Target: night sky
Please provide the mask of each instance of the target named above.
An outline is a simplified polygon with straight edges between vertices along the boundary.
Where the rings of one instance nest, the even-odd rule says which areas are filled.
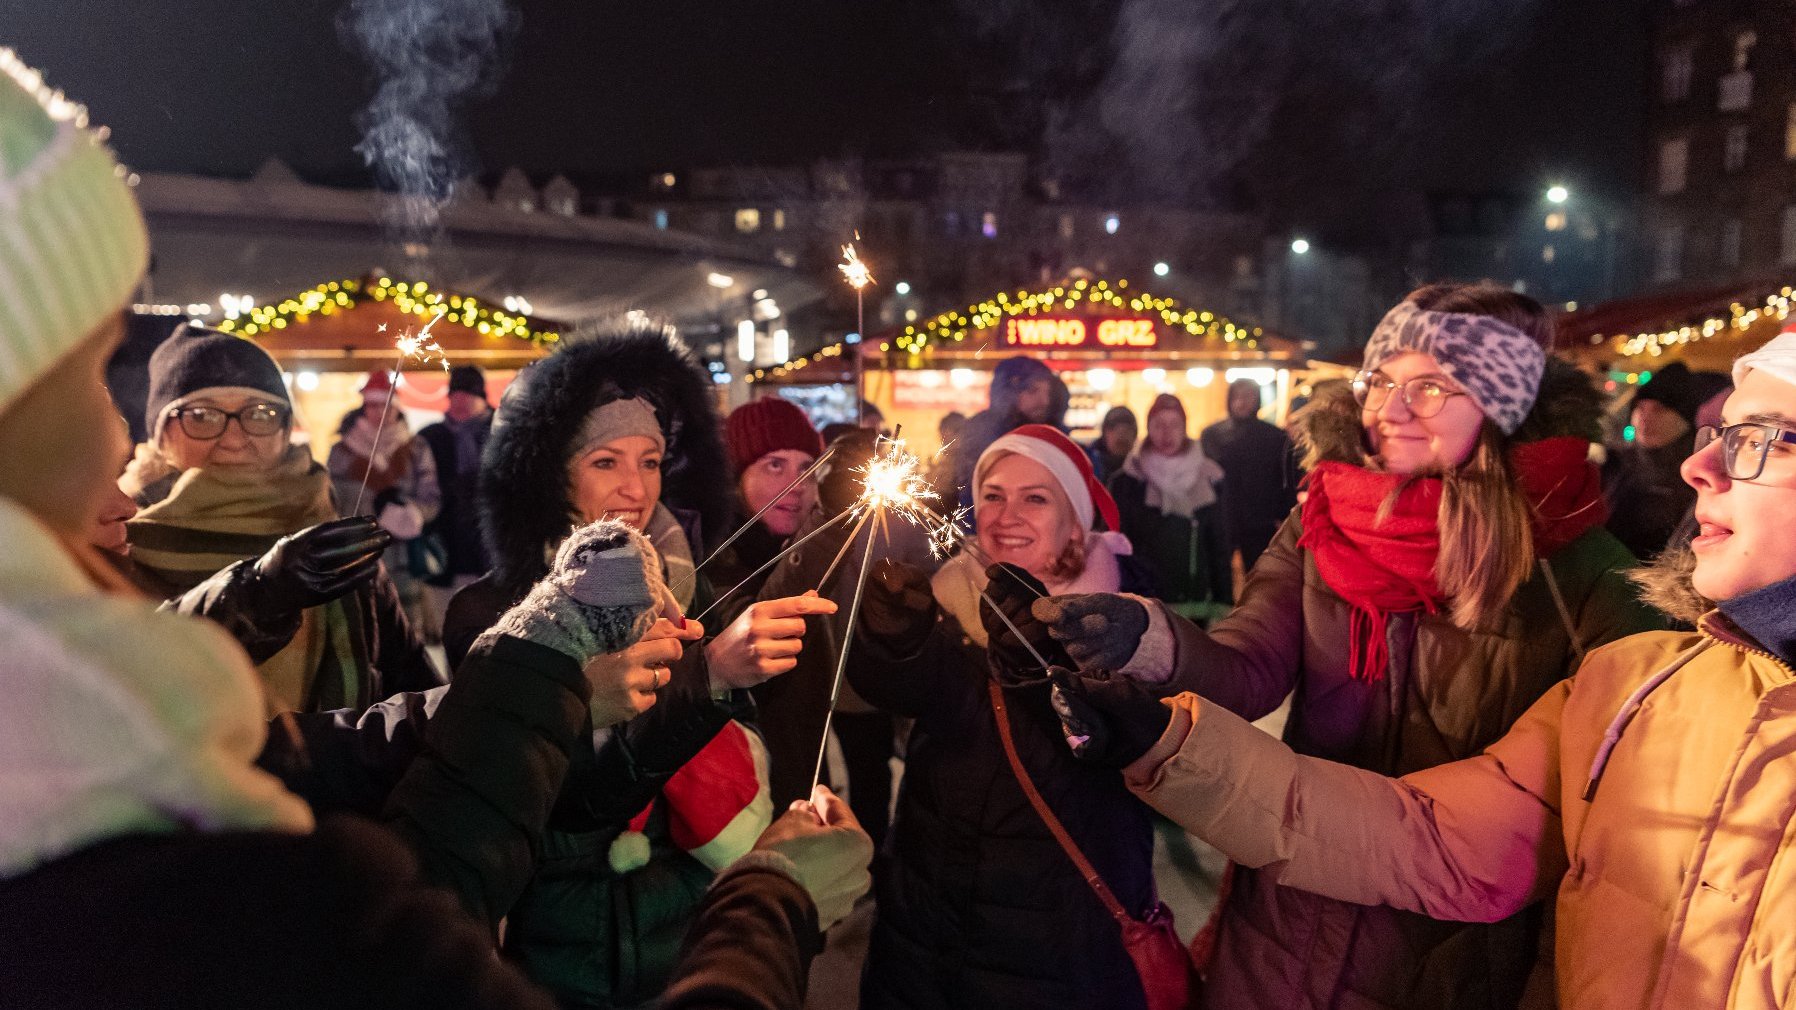
[[[878,2],[656,3],[533,0],[513,5],[518,21],[495,65],[494,90],[465,108],[470,154],[489,175],[515,164],[534,175],[641,178],[649,171],[697,164],[786,163],[835,154],[893,155],[958,146],[1028,149],[1094,195],[1233,203],[1341,229],[1377,229],[1383,204],[1397,192],[1446,187],[1530,190],[1550,178],[1613,194],[1633,185],[1641,170],[1640,95],[1645,76],[1643,0],[1339,0],[1214,0]],[[317,181],[364,184],[355,114],[375,90],[371,71],[339,35],[345,0],[152,0],[0,0],[0,44],[10,44],[112,128],[119,153],[136,168],[245,176],[272,155]]]

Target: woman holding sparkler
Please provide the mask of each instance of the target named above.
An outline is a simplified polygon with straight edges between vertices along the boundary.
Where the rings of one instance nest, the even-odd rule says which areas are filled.
[[[744,852],[771,819],[763,750],[756,735],[732,721],[753,711],[746,689],[790,668],[802,646],[803,615],[834,612],[827,600],[803,598],[755,603],[716,635],[663,668],[653,708],[599,740],[596,751],[575,757],[557,824],[545,841],[537,875],[508,916],[507,952],[570,1007],[631,1006],[653,998],[669,980],[684,931],[716,870]],[[643,641],[698,640],[713,593],[699,566],[707,531],[722,532],[729,514],[728,471],[711,398],[712,382],[687,351],[656,331],[629,331],[570,343],[519,373],[502,400],[484,453],[479,495],[492,572],[455,595],[445,618],[444,641],[452,661],[544,573],[548,558],[575,525],[616,518],[646,534],[666,581],[688,619],[685,628],[659,621]]]
[[[139,447],[120,484],[142,509],[127,525],[132,559],[153,593],[176,597],[220,573],[240,600],[269,600],[270,567],[263,555],[284,537],[338,518],[328,477],[302,446],[291,445],[292,411],[277,363],[250,340],[189,326],[169,337],[151,356],[146,424],[151,438]],[[429,690],[443,681],[407,620],[390,578],[379,572],[343,596],[308,599],[306,607],[249,607],[250,616],[262,618],[261,635],[279,639],[256,659],[273,711],[359,710],[396,692]],[[343,536],[362,543],[379,531],[345,520]]]
[[[1115,671],[1158,694],[1188,690],[1249,720],[1268,714],[1295,693],[1284,739],[1298,752],[1399,776],[1479,754],[1596,646],[1662,624],[1640,601],[1624,575],[1635,559],[1602,527],[1606,513],[1588,447],[1599,437],[1600,397],[1585,375],[1548,359],[1553,323],[1538,302],[1498,286],[1442,284],[1419,289],[1388,314],[1373,334],[1353,388],[1312,402],[1297,424],[1311,470],[1305,498],[1248,577],[1238,606],[1206,633],[1149,601],[1109,595],[1046,601],[1035,608],[1082,667]],[[1533,967],[1542,917],[1539,908],[1490,924],[1447,923],[1410,912],[1348,904],[1280,886],[1257,870],[1237,869],[1225,907],[1207,994],[1214,1007],[1514,1007]]]
[[[1128,912],[1141,916],[1156,903],[1151,866],[1153,836],[1147,809],[1129,795],[1118,772],[1076,761],[1064,744],[1039,655],[1059,664],[1068,662],[1029,615],[1029,605],[1040,592],[1114,591],[1135,586],[1124,565],[1131,548],[1119,532],[1114,502],[1093,476],[1085,452],[1049,425],[1027,425],[993,440],[973,467],[975,539],[931,579],[913,569],[883,561],[869,584],[848,678],[863,698],[889,712],[915,718],[895,822],[888,837],[889,867],[878,883],[878,914],[863,980],[863,1008],[1141,1007],[1145,996],[1116,924],[1027,798],[1001,743],[993,694],[1000,693],[1018,757],[1043,799]],[[1100,514],[1108,531],[1093,528]]]

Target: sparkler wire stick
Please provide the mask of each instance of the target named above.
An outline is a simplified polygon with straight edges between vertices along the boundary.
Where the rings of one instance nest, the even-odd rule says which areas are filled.
[[[682,588],[674,591],[676,597],[696,579],[699,570],[717,557],[756,523],[773,507],[808,478],[829,459],[835,450],[833,446],[823,452],[808,468],[776,495],[769,500],[760,510],[691,570],[683,579]]]
[[[854,516],[853,511],[846,511],[826,521],[800,539],[787,546],[729,590],[715,598],[711,604],[690,620],[700,621],[720,604],[806,542],[832,527]]]
[[[824,587],[828,585],[832,576],[851,548],[855,539],[876,513],[870,510],[859,520],[850,533],[845,543],[826,569],[824,574],[820,580],[817,591],[821,594]]]
[[[403,350],[395,363],[392,373],[393,388],[384,402],[367,463],[354,505],[350,511],[351,517],[360,513],[360,505],[373,469],[373,460],[378,448],[392,401],[396,397],[399,373],[405,357]]]
[[[820,781],[822,768],[824,763],[833,715],[837,706],[846,665],[853,639],[853,632],[862,600],[869,570],[874,544],[878,538],[870,533],[865,550],[845,626],[846,630],[839,654],[833,682],[830,705],[826,718],[813,777],[812,795]]]

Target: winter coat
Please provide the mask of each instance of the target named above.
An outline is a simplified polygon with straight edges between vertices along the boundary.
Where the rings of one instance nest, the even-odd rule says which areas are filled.
[[[1180,745],[1169,761],[1145,761],[1131,769],[1131,783],[1145,800],[1267,880],[1353,903],[1385,903],[1437,918],[1485,922],[1510,917],[1541,896],[1557,893],[1556,968],[1558,1000],[1566,1010],[1704,1009],[1771,1010],[1796,1005],[1796,849],[1790,841],[1796,801],[1796,674],[1716,612],[1694,633],[1660,632],[1629,637],[1592,652],[1574,679],[1555,685],[1484,753],[1396,779],[1294,753],[1220,707],[1184,695],[1174,704],[1197,724],[1178,716],[1162,746]],[[1259,977],[1298,1006],[1294,991],[1261,968]]]
[[[30,1008],[244,1006],[547,1007],[547,1001],[493,955],[486,931],[462,914],[449,895],[420,886],[415,862],[392,834],[368,824],[328,823],[316,830],[308,806],[250,763],[265,733],[259,686],[243,652],[218,628],[97,587],[69,551],[26,511],[0,498],[0,641],[5,641],[8,706],[0,710],[0,948],[6,952],[0,1006]],[[443,761],[423,761],[408,776],[396,809],[420,802],[394,819],[401,831],[478,794]],[[481,853],[480,844],[467,851],[440,850],[451,860]],[[507,814],[528,797],[503,797]]]
[[[401,580],[428,574],[429,562],[421,540],[424,529],[439,516],[442,498],[436,459],[426,442],[409,432],[404,416],[394,407],[379,430],[381,445],[392,446],[383,466],[374,464],[368,451],[375,433],[364,428],[366,443],[357,449],[354,433],[363,414],[359,409],[346,415],[339,427],[339,441],[330,448],[326,461],[338,510],[347,516],[359,504],[360,514],[373,516],[396,537],[383,560],[391,572]],[[394,506],[408,513],[402,519],[387,510]]]
[[[1250,574],[1236,608],[1207,631],[1170,617],[1176,638],[1174,684],[1248,720],[1267,715],[1292,696],[1284,739],[1294,751],[1390,775],[1406,774],[1475,755],[1498,738],[1542,695],[1575,670],[1584,652],[1636,632],[1663,628],[1663,618],[1641,602],[1625,574],[1636,562],[1606,531],[1595,527],[1546,560],[1498,616],[1476,631],[1461,630],[1444,614],[1389,614],[1390,665],[1382,680],[1360,681],[1350,671],[1352,607],[1322,580],[1313,555],[1298,546],[1302,519],[1294,513]],[[1514,1007],[1532,968],[1540,922],[1526,914],[1485,925],[1442,923],[1412,912],[1361,907],[1280,886],[1277,875],[1245,868],[1235,874],[1208,983],[1208,1005],[1220,1008]],[[1339,458],[1356,450],[1358,426],[1334,425],[1351,400],[1318,404],[1305,429],[1313,453]],[[1576,407],[1589,385],[1557,375],[1535,410],[1561,430],[1588,412]],[[1350,432],[1355,443],[1342,447],[1328,432]],[[1524,440],[1542,430],[1539,418],[1521,433]]]
[[[804,1005],[810,964],[824,946],[815,907],[805,889],[785,873],[744,862],[722,873],[709,890],[685,942],[674,982],[657,1006],[659,1010],[793,1010]]]
[[[489,568],[481,536],[476,486],[480,455],[490,435],[493,414],[489,413],[461,422],[446,420],[425,427],[418,436],[431,450],[441,498],[441,510],[425,527],[426,535],[435,537],[445,552],[445,570],[430,582],[445,586],[453,584],[455,576],[478,576]],[[474,450],[472,459],[463,459],[458,447],[461,443],[457,433],[464,428],[469,429]]]
[[[536,873],[512,908],[507,923],[506,952],[568,1007],[632,1006],[653,999],[669,982],[684,933],[715,874],[670,839],[660,798],[664,785],[735,718],[753,711],[745,690],[712,697],[703,648],[688,646],[650,712],[596,738],[596,746],[576,755],[552,829],[544,839]],[[688,352],[658,333],[629,333],[569,344],[525,369],[508,387],[488,438],[478,492],[491,572],[455,594],[444,620],[444,643],[452,659],[546,573],[548,557],[571,529],[566,461],[577,451],[573,442],[590,412],[613,400],[640,396],[654,407],[668,441],[663,465],[662,502],[649,528],[667,566],[678,560],[688,574],[705,549],[705,531],[725,529],[730,505],[728,470],[711,397],[713,386]],[[643,829],[651,843],[647,864],[621,873],[611,865],[612,844],[653,801],[656,809]],[[710,584],[703,574],[691,579],[670,568],[663,573],[694,615],[710,601]],[[666,537],[683,544],[676,559]]]
[[[1294,445],[1283,429],[1257,418],[1237,419],[1229,418],[1204,428],[1199,440],[1206,456],[1220,465],[1225,475],[1220,487],[1225,552],[1245,546],[1256,554],[1262,551],[1296,503],[1296,494],[1300,477]]]
[[[1154,596],[1172,603],[1233,600],[1232,575],[1223,526],[1224,509],[1218,499],[1185,515],[1163,511],[1141,461],[1142,448],[1136,448],[1107,483],[1117,504],[1122,529],[1153,576]],[[1219,468],[1206,458],[1198,440],[1191,440],[1184,454],[1192,469],[1213,471],[1223,478]]]
[[[860,1005],[868,1010],[948,1008],[1139,1007],[1145,1004],[1136,969],[1122,945],[1119,929],[1027,799],[1002,748],[987,685],[994,675],[983,647],[984,634],[972,609],[944,598],[956,573],[946,565],[934,582],[946,612],[918,649],[899,652],[867,634],[856,637],[847,676],[863,697],[886,712],[914,718],[896,816],[886,841],[891,864],[877,884],[879,912],[868,952]],[[1142,915],[1156,901],[1152,875],[1153,832],[1146,810],[1129,795],[1118,771],[1078,761],[1067,747],[1045,681],[1003,688],[1018,754],[1045,800],[1123,906]]]

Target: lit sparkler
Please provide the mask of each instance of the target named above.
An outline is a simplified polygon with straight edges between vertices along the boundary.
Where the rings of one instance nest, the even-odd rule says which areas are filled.
[[[838,267],[856,294],[857,314],[856,339],[862,342],[855,345],[855,415],[857,424],[864,424],[865,389],[864,384],[863,345],[865,341],[864,312],[864,288],[875,281],[868,266],[859,256],[852,243],[843,247],[844,260]],[[859,239],[858,230],[854,238]]]
[[[396,397],[403,367],[408,360],[423,364],[438,361],[446,373],[451,369],[445,353],[440,345],[431,334],[436,324],[446,317],[447,309],[442,309],[414,335],[409,329],[394,340],[398,355],[391,373],[392,389],[383,407],[372,444],[371,452],[377,452],[392,401]],[[366,468],[350,515],[357,515],[372,471],[372,456]],[[387,324],[381,323],[377,332],[386,332]]]

